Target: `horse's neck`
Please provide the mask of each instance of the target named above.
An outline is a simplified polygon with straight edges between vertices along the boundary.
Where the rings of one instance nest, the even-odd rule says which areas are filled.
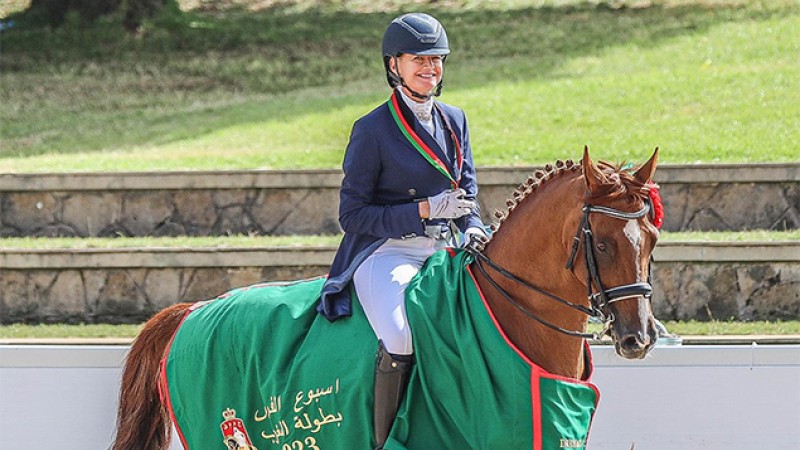
[[[539,192],[519,204],[497,231],[486,251],[486,255],[503,267],[528,282],[553,294],[573,302],[582,302],[586,297],[585,288],[572,273],[564,268],[567,257],[562,236],[574,234],[577,226],[568,216],[556,213],[566,209],[564,203],[573,204],[579,196],[569,184],[569,176],[565,179],[552,180],[550,188],[570,191],[565,195],[549,195]],[[477,271],[477,280],[495,316],[506,334],[522,353],[535,363],[549,372],[559,375],[576,378],[583,374],[583,340],[550,329],[530,318],[513,305]],[[498,283],[516,300],[524,304],[527,309],[543,320],[568,330],[582,330],[586,323],[587,316],[505,278],[496,272],[487,268],[491,277]],[[566,210],[580,211],[579,205]],[[555,183],[568,184],[559,186]]]
[[[518,309],[503,299],[493,299],[487,293],[487,299],[500,325],[513,343],[525,356],[538,366],[551,373],[565,377],[580,378],[584,372],[583,340],[579,338],[568,336],[548,328],[523,315]],[[555,315],[542,314],[538,309],[534,311],[537,316],[566,329],[575,330],[582,330],[585,323],[579,320],[566,321]],[[544,302],[551,301],[539,296],[535,302]]]

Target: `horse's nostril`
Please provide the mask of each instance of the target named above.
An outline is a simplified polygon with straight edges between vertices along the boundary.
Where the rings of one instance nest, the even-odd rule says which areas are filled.
[[[621,347],[627,350],[634,350],[639,349],[643,347],[643,343],[634,335],[628,335],[622,339],[620,343]]]

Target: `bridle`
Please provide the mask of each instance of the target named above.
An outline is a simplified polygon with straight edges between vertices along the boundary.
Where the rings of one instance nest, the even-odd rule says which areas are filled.
[[[573,337],[599,339],[609,332],[615,318],[607,309],[613,303],[641,296],[648,298],[653,294],[648,273],[648,281],[628,284],[606,289],[602,284],[594,253],[594,242],[590,219],[591,212],[625,220],[638,219],[648,214],[651,210],[650,202],[646,201],[642,209],[630,213],[611,208],[586,204],[582,209],[583,213],[581,222],[574,238],[569,258],[565,266],[573,272],[579,244],[583,242],[585,264],[587,271],[587,282],[589,307],[574,303],[533,285],[510,272],[489,258],[476,245],[466,248],[475,258],[476,265],[481,273],[504,298],[528,317],[551,329]],[[492,278],[484,267],[484,263],[505,277],[526,288],[534,291],[591,317],[595,317],[603,321],[604,327],[600,333],[586,333],[562,328],[539,317],[515,299]]]

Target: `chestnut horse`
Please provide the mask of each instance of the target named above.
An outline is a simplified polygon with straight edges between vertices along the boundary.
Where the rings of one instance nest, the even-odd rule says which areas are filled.
[[[647,162],[632,172],[604,162],[593,163],[586,148],[581,163],[560,161],[534,173],[513,194],[506,211],[497,211],[491,238],[468,249],[472,258],[468,268],[497,327],[519,355],[552,375],[566,379],[581,379],[587,374],[587,337],[599,337],[585,332],[588,317],[595,316],[605,323],[603,334],[610,334],[619,356],[628,359],[643,359],[655,342],[657,336],[650,303],[650,258],[658,237],[658,229],[654,226],[649,192],[657,162],[658,148]],[[162,360],[167,357],[169,344],[193,304],[180,303],[161,311],[146,323],[129,351],[122,378],[115,450],[160,450],[169,447],[172,419],[166,406],[159,374]],[[345,323],[331,325],[347,327]]]

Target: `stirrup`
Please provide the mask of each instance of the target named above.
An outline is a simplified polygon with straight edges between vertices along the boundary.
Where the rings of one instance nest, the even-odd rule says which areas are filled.
[[[386,351],[382,341],[379,341],[379,347],[377,352],[374,385],[374,405],[373,418],[375,445],[378,450],[383,448],[395,419],[400,404],[404,396],[409,374],[414,362],[414,355],[393,355]]]

